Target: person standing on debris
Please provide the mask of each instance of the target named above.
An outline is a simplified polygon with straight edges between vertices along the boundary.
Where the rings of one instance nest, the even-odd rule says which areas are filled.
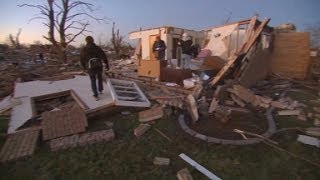
[[[186,33],[183,33],[182,38],[183,39],[178,42],[178,46],[180,46],[182,50],[181,61],[182,59],[182,68],[185,69],[190,69],[191,60],[192,56],[192,45],[193,43],[190,36]]]
[[[158,61],[159,60],[164,60],[165,58],[165,54],[166,46],[164,41],[162,40],[161,39],[159,35],[156,38],[156,40],[153,45],[152,49],[154,54]]]
[[[93,92],[93,96],[94,96],[96,100],[99,100],[97,88],[96,80],[98,80],[98,89],[100,94],[102,94],[103,88],[103,82],[102,77],[103,69],[103,65],[102,61],[103,61],[105,65],[105,69],[109,70],[109,66],[107,57],[101,48],[97,46],[94,42],[94,41],[93,37],[89,36],[88,35],[85,39],[86,43],[86,46],[81,50],[80,57],[81,64],[86,72],[87,71],[88,71],[91,81],[91,87]]]

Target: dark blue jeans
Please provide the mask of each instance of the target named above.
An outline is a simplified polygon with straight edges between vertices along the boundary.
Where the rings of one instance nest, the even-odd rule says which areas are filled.
[[[97,86],[97,82],[96,82],[98,79],[98,89],[99,91],[103,91],[103,85],[102,74],[102,70],[100,71],[90,71],[89,74],[91,81],[91,86],[93,93],[95,97],[98,97]]]

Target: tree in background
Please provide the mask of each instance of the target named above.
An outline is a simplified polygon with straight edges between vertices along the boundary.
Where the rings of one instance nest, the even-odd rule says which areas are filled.
[[[311,24],[306,25],[304,31],[309,32],[310,34],[311,42],[311,46],[314,48],[320,48],[320,21],[319,23]]]
[[[22,29],[20,27],[18,31],[18,32],[15,37],[11,34],[9,34],[9,39],[10,43],[13,47],[17,49],[21,48],[20,40],[19,40]]]
[[[116,57],[116,58],[120,58],[121,52],[121,50],[124,44],[125,44],[123,40],[124,36],[120,35],[120,33],[119,29],[115,30],[115,22],[113,22],[112,31],[111,43],[114,51],[115,51]]]
[[[57,53],[59,58],[62,62],[66,63],[67,59],[66,50],[68,45],[76,39],[80,35],[84,35],[85,32],[89,32],[87,29],[90,24],[88,19],[94,20],[100,22],[105,20],[105,18],[97,18],[92,15],[94,5],[90,3],[84,1],[70,0],[47,0],[42,4],[27,4],[17,5],[20,7],[31,7],[40,10],[40,15],[29,20],[39,19],[43,20],[43,24],[48,28],[48,35],[42,36],[53,45],[53,50]]]

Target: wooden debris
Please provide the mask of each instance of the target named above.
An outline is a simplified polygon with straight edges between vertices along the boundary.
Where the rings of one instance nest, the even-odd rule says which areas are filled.
[[[153,108],[145,111],[139,112],[139,121],[142,122],[147,122],[162,118],[163,116],[163,108],[161,107],[155,107],[157,108]]]
[[[282,102],[276,101],[272,101],[271,104],[271,106],[277,108],[282,109],[286,109],[287,108],[287,104],[286,104]]]
[[[248,110],[248,109],[236,107],[227,106],[223,106],[226,108],[230,110],[231,110],[231,114],[234,110],[234,112],[249,113],[252,112]]]
[[[231,97],[235,103],[239,105],[241,107],[245,107],[245,103],[239,98],[233,94],[231,94]]]
[[[314,126],[320,127],[320,120],[319,119],[315,119],[314,122]]]
[[[298,137],[297,141],[301,142],[302,143],[318,147],[319,149],[320,145],[320,141],[316,138],[304,135],[298,135]]]
[[[208,112],[211,113],[215,111],[218,106],[219,101],[215,98],[213,98],[210,105],[209,110]]]
[[[307,112],[307,117],[309,118],[313,118],[313,113],[309,112],[308,114]]]
[[[165,138],[170,142],[172,141],[171,138],[170,138],[161,131],[159,129],[155,128],[154,128],[155,131],[159,133],[159,134]]]
[[[270,104],[272,102],[272,98],[263,96],[257,96],[256,94],[256,98],[260,100],[259,101],[263,102],[261,103]]]
[[[320,137],[320,128],[316,128],[318,127],[314,128],[307,128],[305,131],[306,134],[312,136]]]
[[[194,124],[197,120],[198,122],[199,116],[198,111],[195,99],[193,95],[191,94],[187,96],[187,100],[189,107],[188,109],[191,117],[193,121]]]
[[[291,116],[292,115],[296,116],[300,115],[300,110],[281,110],[283,111],[278,111],[278,115]]]
[[[307,121],[307,117],[305,115],[301,114],[300,113],[297,117],[297,119],[303,121]]]
[[[203,89],[203,87],[202,83],[197,83],[197,84],[194,89],[192,93],[192,94],[196,100],[197,99],[198,99]]]
[[[235,105],[235,102],[230,100],[225,100],[225,103],[224,101],[225,105],[230,105],[231,106]]]
[[[251,91],[247,89],[240,85],[234,85],[233,88],[236,92],[235,94],[242,100],[246,102],[247,103],[249,103],[254,104],[256,100],[256,98],[255,94]]]
[[[155,157],[153,161],[153,164],[156,165],[164,165],[168,166],[170,163],[170,159],[168,158],[159,157]]]
[[[320,119],[320,114],[314,114],[314,117]]]
[[[182,154],[179,155],[180,159],[181,158],[195,168],[210,179],[213,180],[222,180],[219,177],[214,174],[198,163],[186,155],[182,153]]]
[[[136,137],[140,137],[142,135],[151,128],[151,125],[147,124],[141,124],[136,128],[134,130],[134,134]]]
[[[313,110],[318,113],[320,113],[320,107],[313,107]]]
[[[181,180],[193,180],[193,179],[188,169],[186,168],[181,169],[179,172],[178,170],[177,177],[178,179]]]

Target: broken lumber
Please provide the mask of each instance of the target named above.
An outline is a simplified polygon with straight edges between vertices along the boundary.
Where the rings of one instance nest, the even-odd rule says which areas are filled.
[[[191,117],[193,121],[194,124],[197,120],[198,122],[199,116],[198,111],[195,99],[193,95],[191,94],[190,93],[187,97],[187,100],[189,107],[188,109]]]
[[[291,115],[296,116],[300,115],[300,110],[281,110],[283,111],[278,111],[278,115],[279,115],[283,116],[281,115],[286,116],[293,116]]]
[[[234,85],[233,88],[235,91],[235,93],[239,98],[247,103],[250,103],[254,105],[256,100],[256,95],[251,91],[247,89],[240,85]]]
[[[236,107],[227,106],[223,106],[226,108],[230,110],[231,110],[231,114],[233,111],[238,112],[245,113],[249,113],[252,112],[248,110],[248,109]]]
[[[271,104],[272,107],[282,109],[286,109],[288,105],[282,102],[276,101],[272,101]]]
[[[241,107],[245,107],[246,104],[239,98],[233,94],[230,95],[232,99],[235,103]]]
[[[188,169],[186,168],[185,168],[181,169],[181,170],[177,172],[177,178],[180,180],[193,180],[193,179]]]
[[[159,157],[155,157],[153,161],[153,164],[156,165],[164,165],[168,166],[170,163],[170,159],[168,158]]]
[[[224,104],[227,105],[233,106],[235,103],[234,101],[230,100],[225,100]]]
[[[307,128],[305,131],[305,132],[307,135],[320,137],[320,128]]]
[[[197,84],[194,89],[192,93],[192,94],[196,100],[197,99],[198,99],[203,89],[203,87],[202,83],[197,83]]]
[[[218,100],[215,98],[213,98],[210,105],[209,110],[208,112],[211,113],[215,111],[218,106],[219,100]]]
[[[157,107],[155,108],[154,108],[140,112],[139,113],[139,121],[142,122],[147,122],[162,118],[163,116],[163,108],[161,107]]]
[[[142,135],[151,128],[151,125],[147,124],[141,124],[136,128],[134,130],[134,134],[136,137],[140,137]]]
[[[183,153],[182,153],[178,156],[188,163],[193,167],[195,168],[210,179],[213,180],[222,180],[219,177],[214,174],[198,163]]]
[[[313,107],[313,110],[318,113],[320,113],[320,107]]]

